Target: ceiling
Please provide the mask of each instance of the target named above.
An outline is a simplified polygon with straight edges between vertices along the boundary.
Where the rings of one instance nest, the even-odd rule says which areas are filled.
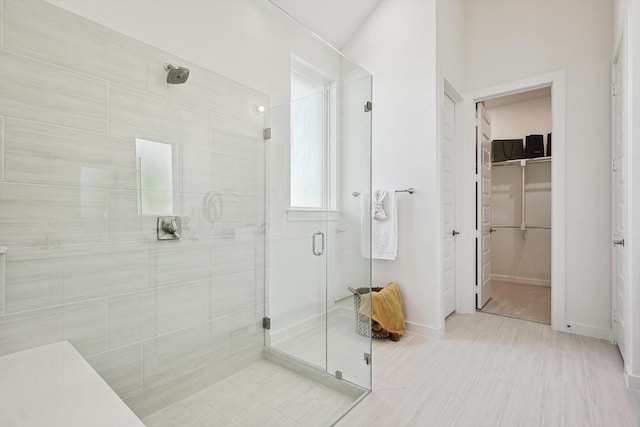
[[[382,0],[269,0],[282,9],[319,36],[336,48],[341,50],[349,39]]]

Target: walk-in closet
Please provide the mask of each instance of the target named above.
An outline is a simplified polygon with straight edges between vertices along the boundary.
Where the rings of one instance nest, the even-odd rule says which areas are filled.
[[[551,324],[551,191],[552,137],[551,88],[544,88],[486,101],[483,106],[490,119],[491,132],[490,239],[483,239],[483,254],[490,250],[491,274],[491,296],[481,309],[485,312],[547,324]]]

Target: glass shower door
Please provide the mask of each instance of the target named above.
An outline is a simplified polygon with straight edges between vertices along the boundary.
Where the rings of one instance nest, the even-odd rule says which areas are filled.
[[[290,125],[293,105],[287,104],[270,109],[268,115],[270,138],[266,142],[267,219],[267,251],[268,257],[266,273],[267,299],[266,311],[270,326],[265,338],[267,348],[281,355],[295,359],[322,371],[326,371],[326,282],[327,260],[326,256],[327,210],[322,208],[307,209],[291,207],[291,136],[294,131]]]
[[[355,311],[354,297],[349,288],[371,288],[369,195],[371,178],[370,168],[371,112],[367,104],[371,98],[371,75],[342,59],[340,78],[335,80],[325,92],[311,91],[293,102],[272,108],[268,112],[270,138],[266,142],[267,258],[266,278],[267,298],[265,310],[270,326],[265,335],[267,352],[299,362],[365,390],[371,387],[370,343],[368,319]],[[319,96],[324,97],[322,144],[322,150],[315,149],[315,127],[299,125],[318,111],[305,108],[317,101]],[[357,328],[358,321],[364,325],[359,334]],[[296,187],[300,180],[306,182],[306,186]],[[300,153],[300,140],[304,144]]]

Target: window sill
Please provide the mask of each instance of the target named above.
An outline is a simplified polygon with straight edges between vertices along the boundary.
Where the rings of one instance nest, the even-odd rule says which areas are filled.
[[[319,209],[297,209],[293,208],[287,210],[287,220],[291,222],[298,221],[339,221],[341,218],[342,211],[332,210],[327,211]]]

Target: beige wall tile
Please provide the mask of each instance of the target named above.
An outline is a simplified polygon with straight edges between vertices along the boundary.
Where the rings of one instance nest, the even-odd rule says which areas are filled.
[[[218,359],[227,354],[228,350],[228,333],[226,328],[220,328],[212,324],[203,324],[201,325],[151,339],[143,342],[144,384],[145,389],[149,388],[164,382],[168,378],[203,366],[210,360]]]
[[[118,137],[29,121],[7,118],[5,131],[6,163],[6,181],[11,182],[67,185],[89,187],[129,189],[136,190],[136,170],[135,145],[132,139]]]
[[[149,274],[149,286],[153,287],[208,279],[210,273],[209,264],[209,251],[208,247],[186,241],[160,241],[149,244],[149,258],[148,262]]]
[[[106,241],[108,237],[108,192],[102,189],[61,186],[31,185],[0,183],[0,205],[4,206],[0,211],[0,241],[10,246],[41,246],[48,247],[64,244],[73,244],[89,242]]]
[[[125,246],[117,244],[99,245],[94,248],[85,248],[85,254],[74,254],[63,260],[64,272],[64,298],[66,302],[106,296],[135,291],[145,288],[147,283],[146,270],[146,245],[142,243],[131,243]]]
[[[126,398],[125,401],[138,417],[142,418],[171,404],[206,387],[206,369],[203,367],[168,379],[163,383],[151,388],[146,388],[143,392],[129,398]]]
[[[109,192],[109,241],[148,241],[156,238],[155,226],[144,226],[149,224],[149,218],[144,218],[138,211],[138,192],[133,190],[113,190]]]
[[[42,1],[28,3],[17,0],[5,0],[6,15],[4,37],[4,46],[6,50],[29,56],[64,67],[130,86],[144,88],[146,81],[145,45],[133,39]]]
[[[0,69],[0,114],[43,122],[102,132],[107,131],[107,82],[90,77],[83,74],[25,57],[12,54],[5,51],[0,51],[0,61],[3,65]]]
[[[110,132],[115,135],[130,137],[135,137],[172,144],[199,145],[210,138],[207,121],[207,115],[205,111],[170,102],[168,99],[114,84],[110,90]]]
[[[6,314],[0,317],[0,354],[6,354],[27,349],[41,345],[47,344],[60,341],[64,339],[63,328],[63,321],[64,315],[62,305],[50,308],[36,310],[13,314]]]
[[[160,96],[165,97],[174,103],[186,104],[209,111],[220,112],[231,119],[239,120],[250,125],[257,125],[262,129],[264,120],[264,114],[258,115],[254,114],[253,105],[268,105],[268,97],[248,87],[235,82],[219,74],[153,48],[148,48],[148,81],[149,91]],[[171,85],[166,83],[166,73],[163,68],[165,61],[177,66],[183,66],[190,69],[190,75],[187,83],[179,85]]]
[[[155,290],[143,290],[143,291],[122,295],[113,296],[108,298],[108,342],[109,348],[115,348],[144,340],[157,335],[156,318],[156,294]]]
[[[122,399],[142,391],[142,343],[137,343],[132,345],[118,348],[87,357],[86,359],[89,363]]]
[[[207,297],[207,281],[201,281],[195,283],[159,288],[157,291],[157,326],[158,334],[161,334],[199,324],[207,321],[208,306]]]
[[[6,309],[8,313],[47,307],[63,303],[63,267],[59,259],[53,258],[54,254],[60,252],[54,248],[48,249],[34,249],[30,248],[20,249],[12,248],[7,255],[6,286]],[[43,252],[47,253],[44,259]]]
[[[63,313],[64,317],[63,326],[63,330],[64,338],[67,340],[84,356],[98,353],[106,350],[107,328],[106,329],[107,315],[107,307],[105,298],[100,299],[85,301],[65,305]]]
[[[211,282],[210,294],[211,302],[211,317],[215,318],[254,306],[258,298],[256,287],[256,276],[254,271],[247,272],[225,276]]]
[[[0,182],[3,182],[5,179],[5,117],[0,115]]]

